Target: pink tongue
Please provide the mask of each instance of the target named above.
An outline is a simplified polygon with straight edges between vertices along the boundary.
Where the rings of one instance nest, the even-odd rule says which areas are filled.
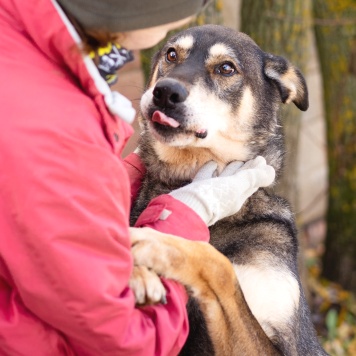
[[[180,124],[175,120],[174,119],[167,116],[163,113],[157,110],[153,113],[152,120],[153,122],[157,122],[162,125],[169,126],[176,128],[180,126]]]

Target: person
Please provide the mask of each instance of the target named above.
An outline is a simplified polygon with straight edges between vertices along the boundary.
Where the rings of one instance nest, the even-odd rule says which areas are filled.
[[[120,154],[132,130],[127,122],[133,119],[134,111],[127,99],[111,91],[106,81],[114,74],[99,71],[96,55],[108,37],[121,39],[115,50],[138,48],[155,44],[171,29],[184,23],[203,6],[204,0],[139,0],[72,0],[0,0],[0,126],[0,354],[9,356],[20,355],[177,355],[187,336],[188,326],[186,309],[187,295],[184,288],[174,281],[163,281],[167,292],[167,303],[137,307],[129,282],[133,266],[130,248],[129,226],[130,198],[137,193],[144,169],[138,155],[132,154],[124,164]],[[209,234],[204,213],[196,211],[182,201],[168,194],[153,199],[135,224],[137,228],[145,226],[195,241],[209,241]],[[259,169],[252,169],[251,195],[261,184],[270,184],[274,178],[272,167],[265,165]],[[236,173],[222,181],[228,185],[238,184],[240,176]],[[224,207],[216,218],[220,218],[237,211],[239,207],[230,206],[228,212]],[[171,211],[169,217],[161,218],[163,209]],[[205,197],[190,197],[206,204]],[[239,194],[230,189],[229,194],[237,199]],[[109,56],[102,64],[116,59]]]

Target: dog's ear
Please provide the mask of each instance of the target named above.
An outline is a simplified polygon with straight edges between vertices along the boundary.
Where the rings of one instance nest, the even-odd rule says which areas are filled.
[[[305,111],[307,110],[309,105],[308,98],[308,92],[305,80],[300,71],[289,63],[285,58],[266,53],[264,60],[264,74],[276,84],[280,94],[283,103],[288,103],[293,102],[300,110]]]

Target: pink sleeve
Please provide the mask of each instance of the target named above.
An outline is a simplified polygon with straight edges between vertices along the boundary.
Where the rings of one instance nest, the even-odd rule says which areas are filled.
[[[196,213],[187,206],[169,195],[161,195],[151,201],[148,206],[138,219],[135,225],[137,227],[150,227],[159,231],[176,235],[192,240],[201,241],[209,241],[210,236],[209,231],[206,225]],[[146,170],[140,158],[137,154],[133,153],[126,157],[124,161],[126,169],[129,175],[131,187],[131,199],[134,201],[140,189],[143,176]]]
[[[190,240],[208,242],[210,237],[208,228],[206,225],[197,214],[183,203],[169,195],[161,195],[151,201],[147,208],[142,213],[139,217],[135,225],[137,227],[150,227],[159,231],[183,237]]]
[[[166,283],[168,294],[168,304],[135,309],[133,293],[128,287],[132,266],[128,228],[129,200],[129,183],[123,164],[111,152],[105,143],[92,142],[89,125],[85,125],[90,137],[81,138],[54,132],[49,128],[43,129],[40,136],[35,136],[24,130],[17,132],[15,141],[22,145],[13,144],[13,134],[2,148],[2,158],[6,173],[1,182],[1,195],[5,219],[0,221],[1,231],[7,244],[1,255],[8,268],[21,299],[33,316],[63,333],[78,355],[176,355],[184,343],[188,332],[186,305],[187,297],[181,286],[171,281]],[[162,224],[156,221],[158,227]]]

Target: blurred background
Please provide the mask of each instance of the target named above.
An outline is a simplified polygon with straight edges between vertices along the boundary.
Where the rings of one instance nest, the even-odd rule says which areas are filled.
[[[277,188],[278,193],[288,198],[293,207],[299,232],[300,250],[300,271],[314,321],[324,347],[332,355],[356,355],[356,235],[356,0],[214,0],[197,18],[191,26],[209,23],[220,24],[248,33],[264,51],[283,56],[300,68],[308,83],[310,107],[307,112],[301,112],[293,105],[283,107],[281,111],[285,131],[287,152],[285,172]],[[119,72],[119,81],[114,88],[132,100],[138,110],[140,97],[144,90],[150,66],[150,59],[159,46],[135,54],[135,60]],[[135,149],[138,135],[136,134],[130,141],[124,153],[126,155]],[[138,130],[136,121],[133,126]]]

